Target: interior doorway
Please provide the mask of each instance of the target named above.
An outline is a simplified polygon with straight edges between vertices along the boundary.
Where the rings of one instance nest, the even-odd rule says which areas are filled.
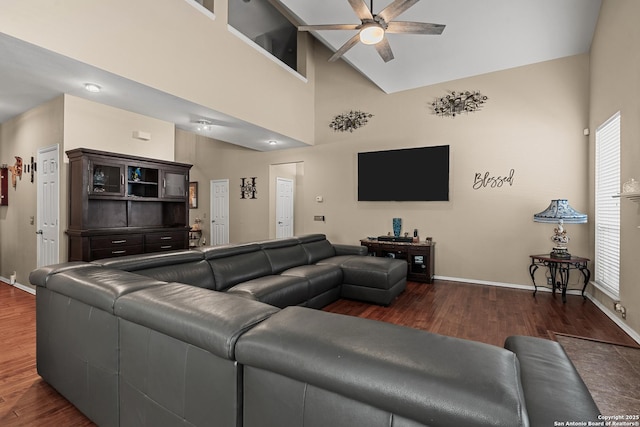
[[[211,220],[210,227],[210,245],[223,245],[229,243],[229,179],[222,179],[220,180],[211,180],[210,185],[211,196],[210,199],[210,216]]]
[[[290,179],[278,177],[276,179],[276,238],[292,237],[294,234],[294,194],[293,190],[294,186],[294,181]]]
[[[288,237],[303,234],[304,230],[303,212],[304,208],[304,162],[289,162],[291,163],[274,164],[270,165],[269,206],[269,238]]]
[[[37,244],[37,267],[59,263],[60,257],[59,250],[59,218],[60,214],[59,203],[59,145],[39,149],[37,155]]]

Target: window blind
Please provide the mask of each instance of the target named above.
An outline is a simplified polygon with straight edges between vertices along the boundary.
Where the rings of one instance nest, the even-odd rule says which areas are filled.
[[[620,111],[596,129],[595,190],[595,282],[618,298],[619,295],[620,226],[620,213],[619,198],[614,196],[620,193]]]

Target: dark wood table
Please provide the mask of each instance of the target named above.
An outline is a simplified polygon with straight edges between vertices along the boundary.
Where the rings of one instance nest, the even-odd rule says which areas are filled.
[[[588,265],[589,259],[581,257],[572,256],[566,259],[552,257],[548,254],[543,254],[539,255],[530,255],[531,263],[529,267],[529,271],[534,287],[534,297],[537,291],[537,286],[535,280],[535,272],[541,266],[547,267],[551,277],[553,294],[557,289],[561,290],[563,302],[566,302],[566,294],[569,277],[571,270],[577,270],[582,273],[584,280],[584,284],[582,290],[582,297],[586,298],[584,294],[587,285],[591,275]]]

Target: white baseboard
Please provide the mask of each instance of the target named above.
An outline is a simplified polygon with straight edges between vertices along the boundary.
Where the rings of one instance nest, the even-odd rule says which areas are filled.
[[[435,279],[449,281],[460,282],[472,284],[503,287],[524,290],[534,291],[534,285],[526,285],[498,282],[469,279],[452,277],[438,276],[434,276]],[[581,290],[575,289],[568,289],[566,293],[569,295],[582,295]],[[550,288],[545,286],[537,286],[538,292],[550,292],[554,291]]]
[[[589,293],[585,291],[585,296],[590,300],[608,317],[622,329],[626,333],[640,345],[640,335],[632,329],[610,310],[593,296]],[[434,276],[435,279],[449,281],[460,282],[483,285],[494,286],[533,291],[535,286],[531,285],[526,285],[506,283],[450,277],[440,276]],[[581,295],[581,291],[576,289],[571,289],[566,291],[568,295]],[[552,289],[544,286],[538,286],[538,291],[552,292]]]
[[[0,276],[0,280],[8,284],[21,290],[29,293],[33,295],[36,293],[35,289],[17,282],[12,285],[10,283],[10,279]]]
[[[640,335],[632,329],[616,315],[609,309],[592,295],[588,293],[584,293],[599,309],[619,326],[625,332],[639,344],[640,344]]]

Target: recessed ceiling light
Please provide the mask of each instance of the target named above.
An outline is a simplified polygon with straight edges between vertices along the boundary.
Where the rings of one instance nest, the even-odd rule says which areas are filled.
[[[86,90],[92,93],[99,93],[101,90],[101,86],[97,85],[99,84],[91,83],[86,83],[84,86],[85,90]]]
[[[207,131],[211,130],[213,123],[212,121],[204,119],[200,119],[195,122],[198,126],[196,127],[198,131]]]
[[[269,145],[277,145],[277,141],[275,140],[272,140],[268,141]]]

